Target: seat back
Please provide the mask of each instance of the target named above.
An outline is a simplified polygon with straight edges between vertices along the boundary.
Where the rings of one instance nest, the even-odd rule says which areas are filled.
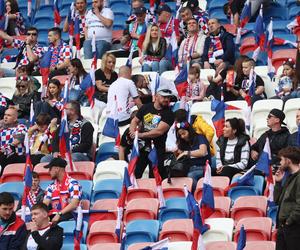
[[[154,178],[149,178],[147,179],[137,179],[137,188],[132,188],[128,190],[127,198],[127,202],[128,202],[133,199],[142,198],[155,198],[157,195],[157,190],[156,183]]]
[[[236,248],[236,243],[234,242],[220,241],[216,241],[218,242],[209,242],[205,245],[205,249],[208,250],[225,250],[223,249],[230,250],[235,250]]]
[[[93,246],[89,247],[90,250],[119,250],[121,246],[121,244],[119,243],[98,243],[100,244],[91,245]]]
[[[211,178],[214,195],[215,196],[224,196],[224,192],[225,188],[229,185],[230,180],[228,177],[224,176],[212,176]],[[194,193],[194,196],[196,200],[200,200],[200,199],[202,196],[203,182],[204,178],[202,176],[197,183],[196,189]]]
[[[24,177],[25,165],[24,163],[13,163],[15,164],[10,164],[5,167],[3,171],[3,173],[1,177],[1,181],[2,183],[7,182],[14,182],[23,181]]]
[[[171,241],[192,241],[193,235],[194,226],[193,225],[193,221],[190,219],[173,219],[167,221],[163,224],[159,239],[161,240],[168,237]]]
[[[100,180],[107,179],[123,179],[124,169],[128,165],[126,161],[116,160],[106,160],[108,161],[103,161],[98,164],[93,178],[94,183],[95,183]]]
[[[117,222],[116,220],[101,220],[103,221],[98,221],[94,222],[90,228],[90,230],[87,239],[87,243],[89,247],[98,243],[118,243],[119,240],[117,234],[115,233]]]
[[[95,183],[94,186],[92,197],[91,201],[94,202],[97,200],[102,199],[113,199],[118,198],[121,193],[122,189],[123,181],[119,179],[104,179]]]
[[[163,192],[165,199],[167,199],[173,197],[185,197],[184,194],[184,185],[186,185],[189,191],[191,191],[192,185],[192,178],[186,177],[175,177],[177,178],[172,178],[172,182],[170,183],[169,184],[167,179],[165,179],[163,180],[162,185]]]
[[[275,250],[276,244],[275,242],[269,241],[248,241],[247,243],[246,241],[246,245],[244,249],[245,250],[255,250],[259,249],[270,250]]]
[[[205,223],[210,225],[210,230],[209,230],[203,235],[203,239],[206,244],[206,242],[217,241],[232,241],[232,237],[234,225],[234,223],[233,219],[229,218],[210,218],[205,220]]]

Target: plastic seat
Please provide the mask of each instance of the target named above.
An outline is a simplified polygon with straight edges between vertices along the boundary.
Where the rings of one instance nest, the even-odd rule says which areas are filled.
[[[275,242],[269,241],[248,241],[250,242],[246,242],[246,246],[245,246],[244,250],[255,250],[259,249],[270,250],[275,250],[275,246],[276,246]]]
[[[240,219],[248,217],[264,217],[266,216],[267,204],[267,198],[263,196],[248,196],[244,197],[240,197],[236,199],[232,208],[231,213],[231,218],[235,220],[237,223]]]
[[[250,218],[246,218],[240,219],[238,223],[237,222],[236,231],[234,237],[234,241],[237,242],[238,240],[241,226],[244,225],[244,226],[246,233],[246,237],[247,241],[266,241],[271,240],[271,238],[272,220],[270,218],[266,217],[252,217]]]
[[[145,242],[156,242],[158,238],[159,226],[159,222],[156,220],[133,220],[126,225],[126,240],[125,245],[128,246],[134,243]]]
[[[296,119],[296,115],[297,111],[299,108],[300,98],[293,98],[295,99],[290,99],[286,101],[284,108],[284,112],[286,116],[286,123],[291,133],[296,132],[297,130]]]
[[[115,232],[117,221],[115,220],[104,220],[100,221],[97,221],[93,223],[90,229],[87,239],[87,244],[90,248],[93,245],[100,243],[118,243],[119,239]]]
[[[272,16],[273,21],[274,20],[287,20],[288,14],[287,8],[279,5],[280,6],[271,6],[265,10],[263,14],[264,16],[264,20],[267,24],[270,20]]]
[[[119,243],[99,243],[101,244],[96,244],[90,247],[89,246],[89,250],[120,250],[121,244]]]
[[[248,36],[250,37],[245,37],[242,41],[240,49],[240,53],[241,55],[245,55],[250,52],[253,52],[256,48],[256,44],[254,36]]]
[[[211,177],[213,192],[215,197],[218,196],[223,196],[225,195],[224,191],[225,189],[229,184],[230,180],[228,177],[224,176],[213,176]],[[200,200],[202,196],[203,180],[201,177],[197,183],[196,189],[194,193],[194,196],[196,200]]]
[[[211,125],[212,125],[212,118],[215,112],[211,111],[211,102],[209,101],[206,102],[197,102],[193,104],[190,111],[191,113],[191,115],[196,115],[201,114],[204,119]]]
[[[169,184],[167,181],[167,179],[164,179],[162,183],[162,187],[165,200],[166,199],[173,197],[185,197],[184,192],[184,185],[187,185],[188,190],[191,191],[192,185],[192,178],[186,177],[178,177],[176,178],[172,178],[172,182]]]
[[[154,178],[150,178],[148,179],[137,179],[137,188],[132,188],[128,190],[127,198],[127,202],[131,201],[131,200],[139,198],[155,198],[157,195],[157,190],[156,183]]]
[[[174,198],[170,198],[166,200],[166,207],[162,209],[161,210],[159,214],[159,220],[162,225],[165,221],[172,219],[188,219],[189,217],[189,213],[186,201],[186,198],[181,197],[178,197]]]
[[[61,249],[62,250],[74,250],[74,244],[72,243],[64,243]],[[80,250],[87,250],[87,246],[84,244],[80,244]]]
[[[75,221],[63,221],[58,224],[58,225],[63,228],[64,232],[64,243],[73,243],[74,241],[74,231],[76,223]],[[83,233],[81,241],[81,243],[84,243],[86,241],[87,231],[87,222],[85,221],[83,221],[83,228],[82,233]]]
[[[90,200],[91,194],[92,194],[93,182],[88,180],[80,180],[78,181],[82,188],[82,198],[85,199]]]
[[[8,77],[0,79],[0,92],[6,97],[10,99],[11,99],[15,91],[16,82],[15,77]],[[13,68],[15,64],[15,62],[11,62],[9,63],[3,63],[1,64],[1,68]],[[5,82],[4,80],[5,78]]]
[[[289,60],[287,59],[292,58],[295,62],[296,56],[296,49],[281,49],[283,50],[278,50],[273,52],[272,59],[272,63],[276,70],[281,66],[283,62]]]
[[[246,101],[240,100],[242,101],[230,101],[226,102],[226,104],[239,108],[239,110],[225,110],[225,120],[229,119],[230,118],[240,118],[244,120],[246,119],[246,114],[248,106]]]
[[[25,169],[25,164],[23,163],[17,163],[13,164],[10,164],[5,167],[3,171],[3,173],[1,177],[1,183],[8,182],[14,182],[23,181],[24,177]]]
[[[235,242],[218,241],[216,242],[210,242],[205,245],[205,249],[208,250],[236,250],[236,246],[237,246]]]
[[[89,223],[88,227],[90,228],[93,223],[97,221],[104,220],[116,220],[117,218],[117,209],[118,199],[101,199],[103,200],[99,200],[95,201],[95,202],[91,208],[91,210],[89,218]],[[95,211],[99,210],[98,211],[98,212]]]
[[[228,197],[218,196],[216,197],[215,195],[214,200],[215,209],[214,213],[208,218],[225,218],[229,217],[231,203],[231,199]]]
[[[164,223],[162,227],[162,229],[160,233],[159,240],[161,240],[168,237],[170,241],[192,241],[193,237],[193,229],[194,231],[193,221],[190,219],[172,219],[174,220],[169,220]]]
[[[141,199],[136,199],[129,201],[126,207],[126,210],[124,214],[124,218],[123,219],[124,223],[127,223],[133,220],[140,219],[157,219],[157,215],[159,206],[159,202],[158,199],[154,198],[149,198],[143,199],[145,198],[139,198]]]
[[[209,230],[203,235],[203,239],[204,243],[212,242],[217,241],[232,241],[232,238],[234,223],[233,219],[229,218],[210,218],[205,220],[205,223],[210,225],[210,230]]]
[[[123,179],[124,169],[128,165],[126,161],[116,160],[106,160],[108,161],[103,161],[98,164],[93,178],[94,183],[95,183],[100,180],[107,179]]]
[[[103,179],[105,180],[101,180],[95,183],[92,196],[91,201],[94,202],[97,200],[104,199],[114,199],[119,197],[122,190],[123,181],[119,179]]]
[[[0,185],[0,193],[3,192],[7,192],[11,193],[15,200],[20,200],[22,197],[24,189],[24,183],[22,182],[7,182]]]

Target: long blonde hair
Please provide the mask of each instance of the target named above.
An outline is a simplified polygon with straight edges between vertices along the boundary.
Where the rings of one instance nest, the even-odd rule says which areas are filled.
[[[161,37],[161,32],[159,26],[156,24],[151,24],[153,25],[149,25],[147,29],[146,36],[145,34],[145,39],[143,43],[143,52],[147,50],[148,47],[151,42],[151,31],[152,27],[157,27],[158,29],[158,38],[156,42],[155,43],[156,47],[155,45],[156,50],[158,49],[158,45]]]
[[[21,94],[19,90],[19,88],[17,88],[17,84],[18,85],[22,83],[27,86],[26,89],[26,90],[25,94],[29,94],[33,92],[34,90],[34,83],[32,79],[28,79],[27,81],[25,80],[17,80],[16,83],[16,90],[14,94],[16,96],[21,96]]]
[[[107,61],[109,57],[113,59],[116,64],[116,57],[111,53],[105,53],[102,57],[101,65],[101,69],[103,72],[106,66],[107,62]]]

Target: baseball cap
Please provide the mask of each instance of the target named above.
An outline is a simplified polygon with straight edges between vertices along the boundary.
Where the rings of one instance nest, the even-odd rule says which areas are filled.
[[[145,14],[147,10],[146,9],[145,7],[140,7],[138,8],[134,8],[133,10],[133,14],[137,15],[140,14]]]
[[[166,4],[162,4],[164,5],[160,5],[157,9],[156,11],[158,15],[160,15],[162,11],[166,11],[167,12],[172,13],[172,11],[170,7]]]
[[[280,120],[281,124],[285,125],[287,124],[283,122],[285,118],[285,116],[284,112],[278,109],[275,108],[271,110],[269,114],[273,115],[274,116]]]
[[[65,168],[67,166],[67,162],[63,159],[59,157],[55,158],[53,158],[49,163],[49,164],[44,166],[44,168],[49,169],[52,167],[56,167]]]
[[[164,97],[169,97],[173,96],[173,94],[171,90],[169,89],[158,89],[157,94],[158,94]]]

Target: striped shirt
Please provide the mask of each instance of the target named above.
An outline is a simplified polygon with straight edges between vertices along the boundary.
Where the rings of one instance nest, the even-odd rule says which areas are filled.
[[[228,139],[225,151],[224,160],[224,161],[229,163],[232,162],[232,164],[226,164],[226,166],[234,167],[235,168],[244,170],[248,164],[249,157],[250,153],[250,148],[248,143],[247,143],[242,147],[241,152],[241,157],[240,162],[234,163],[234,150],[236,145],[238,141],[238,138],[231,139],[233,140]],[[217,168],[223,166],[220,155],[220,149],[218,145],[217,144],[216,164]]]

